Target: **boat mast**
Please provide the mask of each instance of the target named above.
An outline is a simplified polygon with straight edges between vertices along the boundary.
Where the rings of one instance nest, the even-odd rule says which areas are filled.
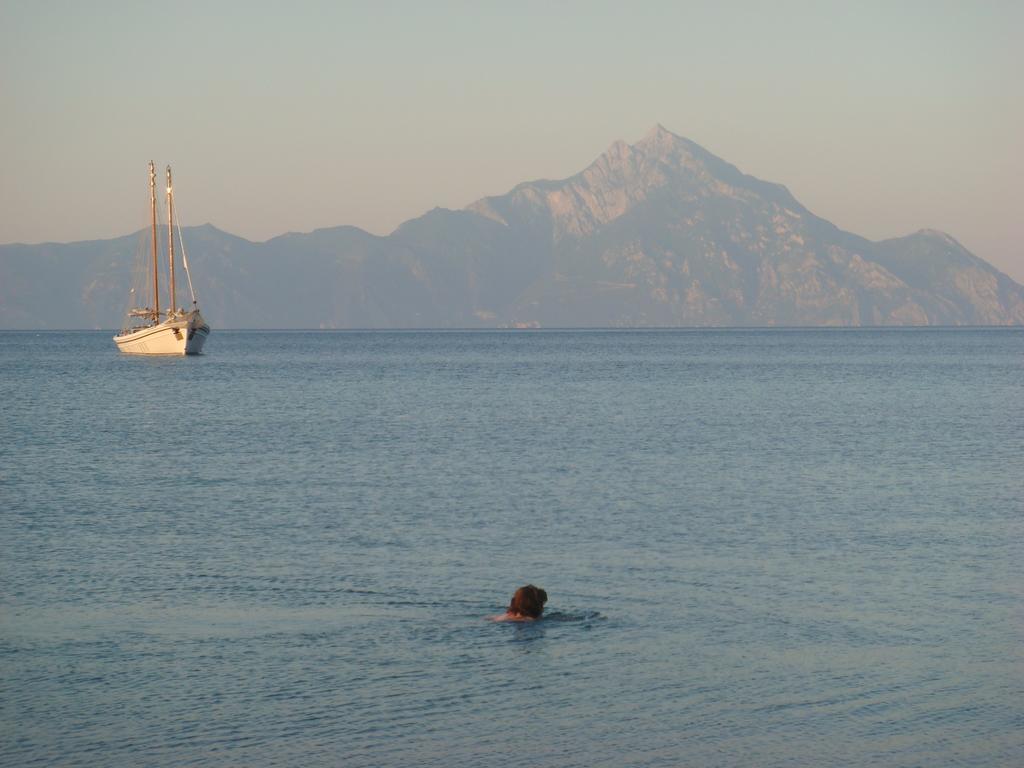
[[[153,297],[153,318],[155,323],[159,323],[160,312],[159,307],[158,278],[157,233],[156,204],[155,178],[156,176],[154,162],[150,161],[149,165],[151,204],[152,253],[152,275]]]
[[[170,302],[169,313],[174,312],[176,308],[175,281],[174,237],[173,230],[173,196],[171,167],[168,165],[166,169],[168,222],[168,247],[169,269],[169,294]]]

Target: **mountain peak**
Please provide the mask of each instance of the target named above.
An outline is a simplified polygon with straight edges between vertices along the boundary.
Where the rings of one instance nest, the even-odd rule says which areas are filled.
[[[947,233],[933,228],[924,228],[916,232],[915,235],[931,239],[937,241],[959,248],[963,248],[963,246]]]
[[[532,215],[532,211],[547,210],[558,236],[583,237],[665,190],[679,201],[691,202],[698,197],[727,197],[731,199],[779,193],[775,186],[749,179],[733,167],[689,140],[673,133],[658,122],[638,143],[630,144],[618,139],[586,169],[567,179],[521,184],[505,196],[485,198],[468,207],[472,210],[507,225],[518,209],[522,215]],[[786,193],[787,205],[798,206]]]
[[[641,141],[648,141],[666,138],[677,138],[672,132],[667,129],[660,123],[656,123],[645,135]]]
[[[678,144],[685,140],[668,130],[662,125],[658,123],[651,129],[644,136],[635,146],[641,149],[652,152],[663,152],[675,149]]]

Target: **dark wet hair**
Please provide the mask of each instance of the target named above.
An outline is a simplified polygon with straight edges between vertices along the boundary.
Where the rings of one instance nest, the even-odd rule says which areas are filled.
[[[508,610],[508,614],[533,618],[541,617],[547,598],[546,591],[531,584],[517,589],[510,603]]]

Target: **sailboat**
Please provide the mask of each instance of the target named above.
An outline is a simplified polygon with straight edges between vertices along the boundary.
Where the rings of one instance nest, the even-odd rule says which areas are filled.
[[[169,165],[166,170],[166,184],[168,245],[167,252],[169,269],[168,308],[165,312],[160,309],[158,269],[156,170],[151,160],[149,166],[152,249],[150,269],[152,292],[152,306],[130,309],[128,315],[136,320],[135,324],[121,330],[113,339],[118,349],[125,354],[156,355],[196,355],[201,353],[204,343],[210,332],[210,327],[201,316],[193,287],[186,254],[179,225],[177,229],[182,259],[192,299],[192,307],[188,310],[176,307],[174,231],[176,225],[171,169]]]

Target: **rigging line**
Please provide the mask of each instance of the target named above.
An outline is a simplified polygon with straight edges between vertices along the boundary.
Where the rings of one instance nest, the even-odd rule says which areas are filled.
[[[197,306],[197,299],[193,287],[190,270],[187,258],[187,254],[181,232],[180,222],[180,218],[178,214],[177,206],[175,206],[175,210],[174,223],[177,228],[179,243],[181,250],[183,263],[192,300],[193,306]]]

